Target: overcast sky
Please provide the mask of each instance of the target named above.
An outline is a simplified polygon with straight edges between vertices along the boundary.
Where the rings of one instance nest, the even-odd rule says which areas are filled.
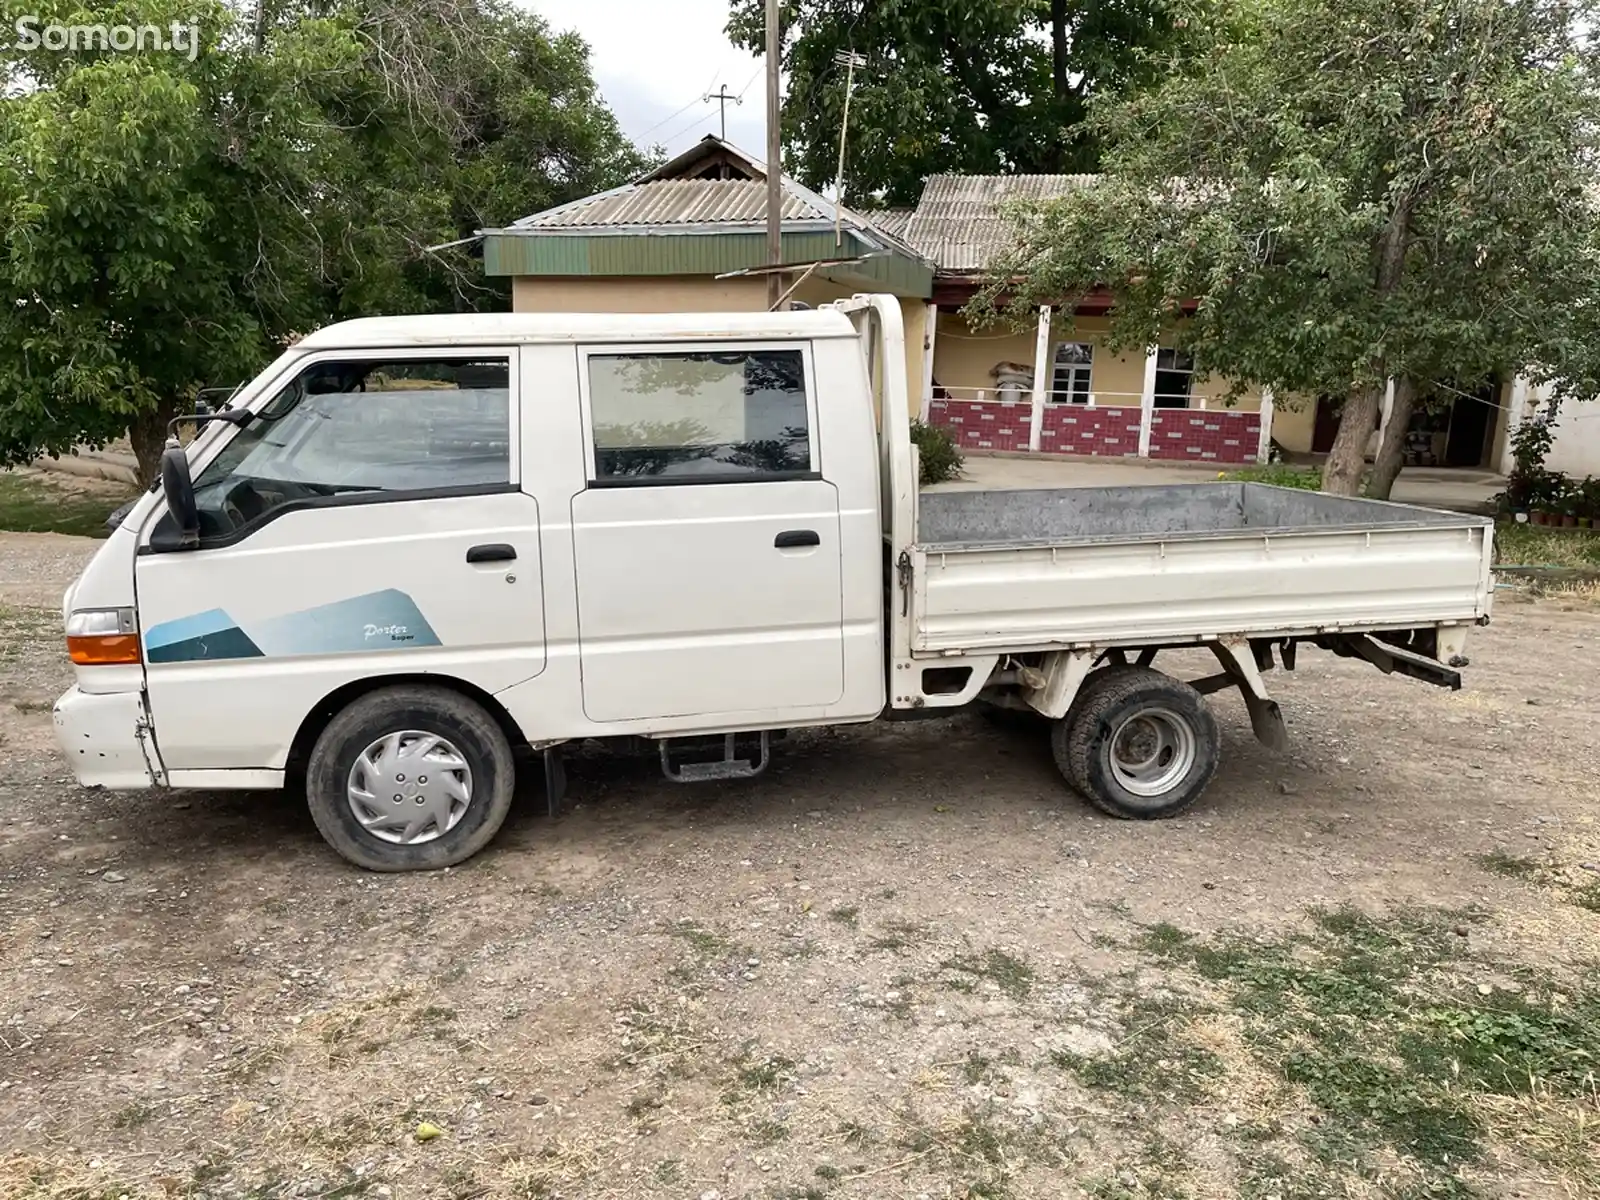
[[[708,133],[718,133],[717,105],[700,98],[725,83],[730,92],[743,94],[743,104],[727,106],[727,139],[759,158],[764,156],[764,80],[760,74],[763,60],[733,46],[723,33],[729,10],[728,0],[518,0],[546,18],[557,31],[577,30],[591,46],[591,64],[604,100],[616,115],[624,133],[645,148],[660,142],[670,154],[680,152]]]

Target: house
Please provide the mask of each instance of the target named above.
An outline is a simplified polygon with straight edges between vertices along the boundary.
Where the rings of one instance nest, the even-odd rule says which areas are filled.
[[[858,214],[783,176],[782,250],[789,300],[815,305],[867,290],[898,296],[906,327],[908,392],[924,420],[948,428],[965,450],[1123,457],[1226,464],[1264,462],[1270,446],[1301,455],[1327,451],[1337,425],[1334,405],[1297,398],[1286,404],[1256,390],[1227,403],[1228,380],[1202,375],[1187,355],[1172,347],[1152,347],[1144,354],[1113,353],[1105,346],[1109,297],[1090,295],[1069,314],[1046,305],[1031,329],[974,328],[961,310],[983,286],[985,268],[1002,248],[1008,231],[1001,209],[1010,199],[1050,199],[1089,182],[1090,176],[935,176],[928,178],[916,208]],[[767,305],[765,164],[715,136],[707,139],[629,184],[483,231],[486,271],[511,278],[514,311],[754,311]],[[1510,430],[1541,398],[1520,378],[1488,387],[1474,395],[1450,394],[1414,417],[1407,439],[1408,464],[1509,470]],[[1565,416],[1550,466],[1579,474],[1600,472],[1600,427],[1587,420],[1600,412]]]

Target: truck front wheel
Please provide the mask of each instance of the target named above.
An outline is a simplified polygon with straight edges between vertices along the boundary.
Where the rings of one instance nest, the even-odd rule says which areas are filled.
[[[1220,739],[1217,724],[1202,696],[1188,684],[1150,668],[1127,667],[1106,678],[1098,687],[1086,688],[1067,716],[1053,729],[1052,744],[1055,760],[1064,777],[1100,810],[1122,819],[1154,819],[1175,816],[1200,796],[1214,775],[1219,759]]]
[[[465,861],[494,838],[509,811],[516,783],[512,748],[498,723],[481,705],[454,691],[443,687],[405,685],[379,689],[359,697],[334,716],[315,743],[306,770],[306,798],[315,823],[329,845],[348,861],[370,870],[390,872],[441,869]]]

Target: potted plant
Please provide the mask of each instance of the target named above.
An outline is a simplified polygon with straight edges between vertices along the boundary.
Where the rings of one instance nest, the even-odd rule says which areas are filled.
[[[1591,476],[1586,478],[1578,488],[1579,501],[1577,510],[1578,524],[1581,528],[1590,528],[1600,521],[1600,479]]]

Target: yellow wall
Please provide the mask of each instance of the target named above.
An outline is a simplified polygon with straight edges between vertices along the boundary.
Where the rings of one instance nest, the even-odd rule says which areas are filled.
[[[766,307],[766,281],[760,277],[719,280],[703,276],[635,277],[585,277],[563,278],[518,276],[513,279],[512,304],[514,312],[670,312],[763,311]]]
[[[1000,361],[1017,362],[1033,367],[1037,329],[1017,330],[1003,324],[975,332],[960,312],[940,311],[935,342],[934,376],[940,385],[951,390],[957,398],[972,398],[974,388],[994,393],[993,366]],[[1108,325],[1106,317],[1084,316],[1069,322],[1060,319],[1052,325],[1050,354],[1060,342],[1088,342],[1096,346],[1091,371],[1091,392],[1097,405],[1138,407],[1142,393],[1146,359],[1142,353],[1113,354],[1104,348]],[[1216,407],[1224,407],[1219,399],[1228,389],[1228,380],[1214,376],[1195,382],[1193,396],[1206,398]],[[1259,408],[1259,394],[1246,394],[1234,403],[1233,408],[1251,412]]]

